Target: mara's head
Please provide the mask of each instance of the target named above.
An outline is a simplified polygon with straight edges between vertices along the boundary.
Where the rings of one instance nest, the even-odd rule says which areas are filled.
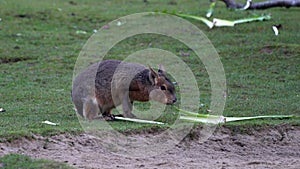
[[[169,79],[166,75],[166,72],[163,66],[159,64],[159,68],[158,72],[155,72],[150,66],[149,69],[149,77],[151,82],[153,86],[152,91],[151,89],[150,94],[149,96],[151,100],[154,100],[160,102],[164,104],[172,104],[176,102],[177,101],[175,89],[174,85]]]

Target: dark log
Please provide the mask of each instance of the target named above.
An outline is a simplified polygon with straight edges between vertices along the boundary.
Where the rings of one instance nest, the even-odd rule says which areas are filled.
[[[275,7],[287,7],[285,8],[294,7],[300,7],[300,0],[266,0],[268,1],[258,2],[253,2],[252,0],[250,7],[247,9],[265,9]],[[225,3],[228,8],[239,9],[239,8],[243,8],[245,4],[239,3],[234,0],[220,0],[223,1]]]

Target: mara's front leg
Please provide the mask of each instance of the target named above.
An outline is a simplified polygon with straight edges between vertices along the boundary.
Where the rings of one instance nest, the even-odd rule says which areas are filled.
[[[115,120],[115,116],[112,114],[112,110],[110,109],[111,110],[107,110],[102,113],[102,115],[103,119],[107,121],[111,121]]]
[[[123,108],[124,117],[131,118],[135,118],[135,116],[136,115],[132,114],[133,102],[130,101],[129,94],[127,91],[123,96],[122,101],[122,110]]]

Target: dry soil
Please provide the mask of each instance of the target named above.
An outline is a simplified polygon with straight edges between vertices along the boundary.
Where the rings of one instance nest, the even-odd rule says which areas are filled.
[[[18,153],[28,155],[34,158],[40,158],[53,160],[67,163],[76,168],[99,168],[103,169],[126,168],[134,169],[145,168],[149,169],[172,168],[193,168],[197,169],[202,168],[245,168],[296,169],[300,169],[300,126],[282,125],[278,126],[259,128],[260,127],[246,129],[219,127],[209,139],[203,143],[198,143],[197,129],[194,129],[185,139],[172,149],[155,156],[144,158],[125,157],[114,154],[99,145],[96,138],[87,134],[76,135],[66,134],[45,137],[33,135],[33,138],[22,138],[7,142],[0,143],[0,156],[11,153]],[[153,132],[149,133],[131,133],[141,137],[153,134]]]

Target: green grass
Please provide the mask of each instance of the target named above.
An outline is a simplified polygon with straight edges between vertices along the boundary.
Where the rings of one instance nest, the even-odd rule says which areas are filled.
[[[81,49],[94,30],[122,16],[139,12],[173,10],[195,15],[204,16],[209,5],[208,1],[199,1],[177,0],[177,6],[168,1],[152,0],[147,5],[141,0],[132,1],[110,0],[97,1],[93,0],[75,0],[75,4],[67,1],[50,0],[46,1],[28,0],[19,0],[11,1],[0,0],[0,42],[0,106],[6,109],[6,113],[0,113],[0,137],[26,136],[34,133],[46,135],[65,132],[80,133],[82,129],[79,123],[70,98],[70,94],[74,64]],[[275,8],[262,11],[235,11],[226,9],[224,4],[218,2],[214,15],[219,18],[230,19],[244,18],[254,14],[271,13],[272,17],[271,21],[242,24],[232,28],[219,28],[210,30],[202,23],[190,20],[206,34],[220,55],[226,74],[228,89],[228,94],[224,116],[245,116],[287,114],[300,115],[300,46],[299,41],[300,37],[298,20],[299,8]],[[190,52],[187,47],[172,39],[155,35],[143,35],[130,38],[116,45],[108,54],[107,58],[121,59],[135,51],[147,48],[149,43],[154,47],[168,50],[179,55],[179,51]],[[202,113],[208,109],[210,102],[210,83],[205,69],[201,62],[197,61],[195,56],[192,52],[189,57],[182,58],[191,68],[197,77],[201,94],[200,102],[205,105],[198,110]],[[152,126],[126,122],[112,122],[113,127],[121,131],[148,129]],[[291,119],[287,120],[254,120],[246,122],[252,125],[273,125],[284,123],[299,125],[299,119]],[[169,106],[160,120],[171,123],[176,117],[176,110]],[[274,36],[271,28],[272,24],[282,24],[283,27],[278,37]],[[40,123],[45,120],[61,124],[58,126],[51,126]],[[86,34],[76,34],[77,29],[89,32]],[[243,124],[244,122],[232,123],[238,126]]]
[[[65,164],[47,160],[41,160],[33,159],[27,156],[15,154],[11,154],[1,157],[0,158],[0,163],[1,169],[13,169],[17,168],[20,169],[24,168],[29,169],[51,169],[55,168],[60,169],[72,169],[72,167],[70,167]]]

